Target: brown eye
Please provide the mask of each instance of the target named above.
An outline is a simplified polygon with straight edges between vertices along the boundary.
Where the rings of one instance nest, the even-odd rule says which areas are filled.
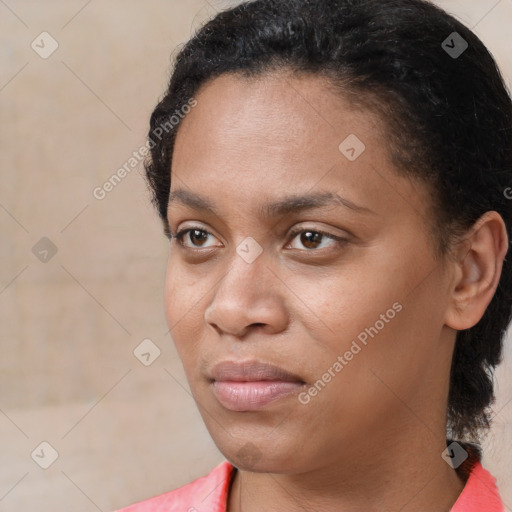
[[[195,227],[185,229],[179,232],[175,235],[173,235],[173,238],[176,238],[181,245],[185,247],[197,248],[206,247],[211,247],[209,246],[205,246],[205,242],[207,241],[209,236],[212,237],[214,236],[206,230]],[[186,245],[186,241],[190,242],[192,246]]]
[[[189,239],[194,245],[194,240],[199,240],[199,245],[204,245],[205,241],[206,240],[208,236],[205,232],[200,230],[192,229],[193,230],[189,230]]]
[[[324,237],[324,235],[320,233],[310,231],[306,231],[300,234],[300,241],[306,248],[311,249],[315,249],[321,242]]]
[[[334,247],[339,244],[346,241],[345,239],[325,232],[309,229],[297,229],[289,235],[294,239],[297,238],[302,246],[306,248],[306,250],[312,250],[326,247],[320,247],[325,240],[330,240],[332,243],[325,248]],[[295,248],[301,249],[301,247],[292,247]],[[295,235],[301,235],[298,237]]]

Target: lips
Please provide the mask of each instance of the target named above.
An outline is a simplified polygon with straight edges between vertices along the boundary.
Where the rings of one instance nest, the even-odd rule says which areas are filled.
[[[257,361],[244,361],[240,362],[230,361],[225,361],[215,365],[211,372],[212,379],[216,381],[237,381],[241,382],[256,381],[271,381],[304,382],[298,375],[288,372],[277,366]]]
[[[279,399],[290,397],[297,393],[306,383],[299,376],[274,365],[257,361],[245,361],[239,362],[225,361],[215,365],[211,371],[211,384],[214,395],[221,405],[232,411],[256,411]]]

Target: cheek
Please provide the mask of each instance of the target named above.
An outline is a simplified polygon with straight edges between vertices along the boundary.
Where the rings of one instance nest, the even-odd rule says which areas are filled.
[[[168,264],[165,280],[165,312],[168,326],[170,330],[170,334],[187,373],[189,369],[190,363],[193,359],[195,350],[199,343],[199,339],[202,325],[201,320],[202,317],[201,310],[202,305],[201,298],[204,294],[193,283],[189,283],[186,278],[186,274],[179,270],[177,266],[173,264],[172,258]]]
[[[429,289],[408,295],[402,295],[402,301],[391,302],[386,300],[386,294],[381,294],[379,303],[377,295],[373,297],[376,302],[351,308],[339,323],[340,336],[330,338],[330,348],[343,358],[335,368],[336,359],[331,356],[329,360],[323,359],[323,366],[316,365],[315,377],[325,381],[322,375],[332,367],[336,375],[319,395],[318,408],[338,411],[339,421],[343,422],[349,412],[350,420],[345,427],[351,429],[350,422],[366,421],[371,417],[375,419],[392,417],[404,408],[403,403],[414,403],[414,396],[420,396],[425,385],[436,375],[433,369],[439,368],[438,345],[442,321],[441,308],[431,306]],[[343,331],[343,322],[347,327]]]
[[[208,279],[203,275],[188,271],[178,260],[175,254],[171,253],[167,267],[165,279],[165,302],[166,314],[170,327],[189,322],[193,319],[197,322],[198,316],[201,313],[199,308],[204,307],[203,298],[211,285]]]
[[[306,324],[307,330],[312,333],[316,332],[333,354],[342,354],[349,349],[353,340],[358,338],[363,343],[375,333],[375,323],[379,333],[387,330],[400,314],[398,314],[400,293],[400,282],[390,279],[389,273],[371,272],[367,264],[366,268],[353,266],[349,271],[341,269],[337,275],[326,276],[307,283],[297,284],[296,289],[305,290],[300,295],[301,302],[308,306],[301,318]]]
[[[172,263],[170,260],[167,267],[165,282],[165,312],[168,325],[171,331],[171,335],[174,335],[175,328],[178,318],[183,315],[183,301],[180,299],[181,295],[181,291],[176,273],[172,267]]]
[[[415,266],[412,261],[405,265],[398,266],[399,258],[386,261],[381,258],[378,265],[368,263],[365,268],[353,267],[350,276],[317,283],[317,288],[301,287],[305,290],[316,290],[316,295],[310,291],[302,298],[306,304],[311,305],[309,313],[302,316],[307,330],[321,343],[305,354],[311,362],[313,378],[323,380],[323,374],[329,381],[328,369],[336,375],[324,396],[325,400],[363,405],[368,402],[373,403],[388,395],[392,398],[392,392],[386,387],[408,391],[408,385],[412,389],[414,381],[420,382],[428,371],[428,364],[435,364],[435,352],[443,322],[442,278],[435,272],[426,279],[422,268],[431,268],[428,264]],[[346,393],[346,389],[353,389],[353,394]],[[318,287],[319,283],[322,287],[320,293]],[[338,356],[344,358],[340,363]]]

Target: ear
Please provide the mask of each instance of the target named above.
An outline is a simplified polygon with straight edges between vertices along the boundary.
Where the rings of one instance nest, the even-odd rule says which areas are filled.
[[[508,238],[505,224],[501,216],[495,210],[484,213],[473,226],[460,244],[455,261],[454,277],[450,290],[451,296],[444,323],[455,330],[462,330],[470,328],[477,324],[484,314],[497,288],[501,275],[503,263],[508,250]]]

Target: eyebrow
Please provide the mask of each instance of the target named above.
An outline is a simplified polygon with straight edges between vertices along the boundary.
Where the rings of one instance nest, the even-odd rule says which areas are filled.
[[[336,193],[328,192],[318,192],[318,193],[299,195],[291,195],[277,201],[266,203],[260,207],[259,211],[260,217],[267,218],[277,217],[296,212],[318,208],[333,206],[343,206],[358,213],[373,214],[377,214],[373,210],[355,203],[343,197]],[[213,213],[214,215],[218,215],[215,205],[207,198],[198,194],[182,189],[178,189],[170,193],[168,205],[179,203],[195,210]]]

